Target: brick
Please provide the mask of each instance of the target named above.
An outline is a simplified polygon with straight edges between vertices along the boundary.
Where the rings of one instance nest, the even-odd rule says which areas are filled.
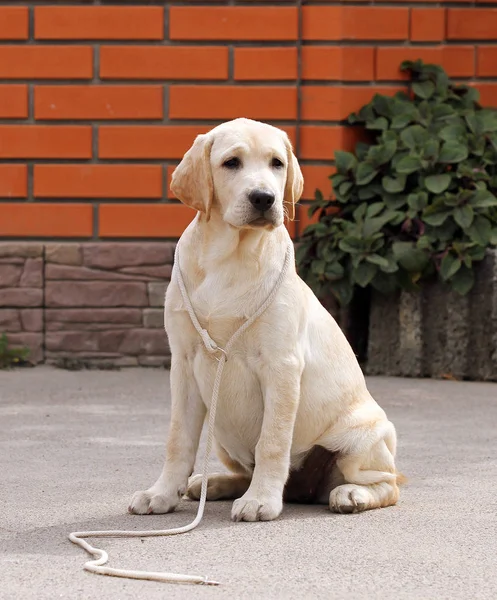
[[[302,120],[319,120],[326,121],[341,120],[347,118],[349,114],[358,110],[364,105],[371,101],[374,94],[393,95],[398,91],[404,89],[400,87],[387,86],[379,87],[366,86],[362,87],[336,87],[314,86],[305,86],[301,88],[302,98]]]
[[[93,228],[92,221],[93,208],[91,205],[77,204],[48,204],[20,203],[0,203],[0,236],[21,237],[91,237]]]
[[[174,46],[129,46],[102,46],[100,50],[100,78],[105,79],[158,79],[187,80],[191,79],[208,80],[224,80],[228,78],[228,47]]]
[[[338,6],[304,6],[302,9],[302,36],[305,41],[337,41],[343,38],[343,8]]]
[[[446,8],[436,8],[418,9],[416,8],[411,10],[411,16],[410,39],[413,41],[423,42],[428,41],[443,41],[445,37]]]
[[[34,115],[36,119],[154,119],[163,119],[163,86],[117,85],[113,86],[101,85],[92,86],[86,85],[56,86],[44,85],[35,87],[34,106]]]
[[[53,46],[36,44],[22,46],[0,45],[0,78],[11,79],[91,79],[93,75],[93,49],[89,46]]]
[[[242,115],[249,118],[278,120],[293,119],[297,117],[297,92],[296,87],[282,86],[278,87],[260,86],[171,86],[169,100],[169,118],[174,119],[232,119]]]
[[[88,159],[92,157],[92,132],[90,126],[7,125],[0,125],[0,159],[37,158],[51,159],[56,158],[65,158]]]
[[[408,40],[409,9],[405,8],[375,6],[371,7],[349,6],[342,7],[338,6],[303,6],[303,39],[307,41],[322,41],[355,40],[359,41],[374,40]]]
[[[470,8],[448,8],[447,27],[447,40],[494,40],[497,29],[497,8],[480,9]]]
[[[100,126],[98,139],[99,145],[99,157],[105,159],[127,159],[131,158],[140,159],[180,159],[189,148],[198,134],[205,133],[212,128],[208,126]]]
[[[497,83],[479,83],[474,84],[480,93],[480,103],[485,107],[497,108]]]
[[[268,48],[235,48],[234,53],[234,78],[241,81],[252,80],[292,80],[297,78],[297,49],[284,47],[280,48],[266,47]]]
[[[355,129],[338,126],[321,126],[305,125],[301,127],[301,139],[300,158],[312,160],[332,160],[335,150],[352,150],[360,135]]]
[[[404,48],[400,57],[398,48],[389,47],[377,49],[377,67],[376,76],[377,80],[386,80],[407,79],[408,75],[400,72],[400,65],[402,61],[422,59],[425,63],[439,64],[444,68],[451,77],[471,77],[474,73],[474,46],[435,46],[433,47]]]
[[[174,255],[175,244],[171,242],[123,243],[122,242],[112,243],[87,243],[83,245],[84,264],[89,267],[114,270],[125,267],[160,266],[172,263]]]
[[[314,199],[316,189],[319,189],[323,194],[326,199],[331,194],[331,183],[329,179],[335,168],[330,165],[301,165],[301,167],[304,179],[304,188],[302,198],[306,200]]]
[[[302,79],[307,80],[315,80],[370,81],[374,79],[375,57],[375,49],[371,47],[349,47],[303,46],[302,51]]]
[[[132,40],[161,40],[164,36],[164,11],[162,7],[90,6],[37,6],[34,10],[35,29],[34,34],[36,39],[97,40],[102,39],[119,40],[123,39]]]
[[[297,9],[293,7],[195,7],[171,6],[170,11],[170,40],[224,40],[247,41],[280,41],[284,40],[293,41],[298,39],[298,20]]]
[[[158,165],[71,165],[65,164],[35,165],[34,170],[34,197],[73,198],[162,198],[162,167]]]
[[[148,237],[167,238],[175,238],[180,236],[186,227],[195,217],[196,212],[181,204],[163,204],[159,205],[147,204],[136,205],[130,204],[107,204],[99,206],[100,237],[108,238],[119,237],[127,237],[144,238]]]
[[[29,35],[28,11],[27,7],[6,6],[4,7],[0,7],[0,40],[27,40]]]
[[[479,77],[493,77],[497,76],[497,46],[481,46],[477,48],[477,70],[476,75]]]
[[[9,198],[25,198],[27,195],[27,169],[26,165],[12,164],[0,164],[0,197]]]
[[[100,280],[111,281],[115,280],[122,281],[135,281],[139,280],[150,281],[151,277],[147,277],[113,271],[88,268],[89,267],[67,265],[53,264],[47,264],[45,268],[45,278],[48,280],[86,280],[93,281]]]
[[[0,118],[27,118],[28,114],[28,89],[26,85],[0,85]]]
[[[70,281],[47,281],[45,288],[45,306],[50,307],[93,307],[97,308],[108,307],[137,307],[148,306],[148,302],[145,284],[141,282],[114,282],[94,281],[90,282]]]

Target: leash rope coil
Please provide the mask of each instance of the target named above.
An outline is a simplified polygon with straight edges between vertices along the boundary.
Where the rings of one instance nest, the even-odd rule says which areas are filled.
[[[273,301],[286,275],[293,255],[291,243],[289,241],[283,266],[278,279],[271,292],[256,312],[235,331],[223,349],[210,336],[206,329],[201,327],[188,295],[181,271],[179,259],[179,242],[176,247],[174,264],[181,295],[187,311],[208,352],[213,355],[220,353],[220,357],[214,356],[218,362],[209,413],[206,447],[202,473],[201,492],[198,510],[195,519],[185,526],[163,530],[128,531],[120,530],[87,531],[70,533],[68,537],[71,542],[79,546],[95,558],[85,563],[84,569],[97,574],[134,579],[176,583],[184,583],[210,585],[220,585],[217,581],[210,580],[205,576],[190,575],[162,572],[154,572],[113,568],[104,566],[109,560],[108,552],[90,545],[84,538],[103,537],[125,538],[140,537],[156,537],[176,535],[193,530],[202,520],[206,502],[208,479],[208,470],[214,435],[214,428],[217,405],[223,371],[230,351],[237,339],[257,320]]]

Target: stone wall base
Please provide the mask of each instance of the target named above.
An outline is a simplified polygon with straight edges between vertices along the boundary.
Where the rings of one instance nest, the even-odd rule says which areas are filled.
[[[175,243],[30,243],[0,243],[0,333],[6,333],[11,346],[27,346],[30,350],[29,360],[34,364],[45,362],[93,365],[136,366],[169,366],[170,354],[163,326],[163,308],[165,291],[171,274]]]
[[[425,286],[420,294],[414,294],[403,292],[395,296],[387,297],[374,293],[372,299],[370,317],[367,371],[369,374],[463,379],[497,381],[497,250],[491,250],[475,270],[477,283],[467,296],[461,297],[440,283],[435,283]]]

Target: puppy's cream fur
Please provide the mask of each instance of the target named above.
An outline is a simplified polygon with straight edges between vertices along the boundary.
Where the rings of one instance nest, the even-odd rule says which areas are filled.
[[[209,477],[208,499],[233,498],[232,519],[250,521],[275,519],[281,512],[284,488],[291,470],[299,468],[312,448],[319,445],[339,455],[336,466],[319,501],[327,502],[333,511],[352,512],[391,505],[399,499],[395,465],[396,435],[394,427],[368,391],[356,357],[338,325],[296,273],[293,263],[273,303],[254,325],[247,330],[231,352],[224,371],[215,426],[215,437],[219,455],[232,474],[214,474]],[[198,137],[174,173],[171,188],[179,199],[199,212],[179,240],[181,269],[190,298],[200,322],[221,348],[242,323],[256,311],[271,291],[281,271],[290,238],[283,224],[285,213],[292,218],[303,187],[302,175],[286,134],[270,125],[239,118]],[[170,512],[175,508],[184,492],[198,499],[201,481],[197,475],[187,482],[193,468],[206,411],[210,404],[217,361],[206,351],[181,299],[175,266],[166,296],[165,319],[172,354],[171,377],[172,411],[164,468],[158,480],[149,490],[134,494],[129,511],[138,514]],[[248,196],[255,189],[274,194],[275,203],[263,216],[250,204]]]

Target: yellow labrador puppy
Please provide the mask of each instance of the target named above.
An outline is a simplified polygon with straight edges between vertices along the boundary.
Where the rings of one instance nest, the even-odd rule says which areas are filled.
[[[348,513],[395,504],[398,498],[397,473],[395,467],[396,433],[392,423],[371,396],[355,356],[338,325],[295,271],[292,247],[292,263],[271,305],[242,336],[230,353],[223,374],[215,426],[215,441],[220,458],[232,473],[209,475],[208,500],[233,499],[232,520],[274,520],[282,511],[283,499],[327,503],[332,511]],[[286,214],[293,218],[295,205],[303,190],[303,177],[286,134],[273,126],[246,119],[238,119],[219,125],[205,135],[199,135],[173,174],[171,188],[178,199],[199,212],[179,240],[181,270],[191,302],[200,322],[220,348],[265,301],[281,273],[290,239],[283,222]],[[137,514],[164,513],[174,510],[183,494],[199,498],[201,476],[191,477],[204,420],[211,401],[217,362],[207,351],[186,310],[181,295],[175,266],[165,300],[165,321],[172,354],[171,377],[172,411],[164,468],[157,482],[148,490],[135,493],[128,510]]]

